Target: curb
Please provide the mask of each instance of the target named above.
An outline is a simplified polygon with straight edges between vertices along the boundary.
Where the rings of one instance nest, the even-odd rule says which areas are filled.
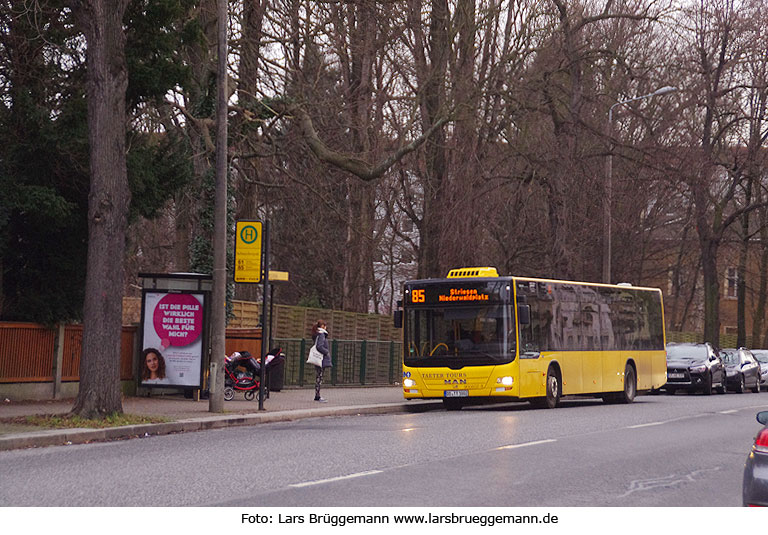
[[[425,402],[417,404],[394,403],[341,407],[336,407],[231,415],[218,415],[153,424],[144,424],[97,429],[83,428],[50,430],[11,434],[0,436],[0,451],[29,448],[90,443],[189,432],[290,421],[309,418],[369,414],[386,414],[423,411],[442,406],[442,402]]]

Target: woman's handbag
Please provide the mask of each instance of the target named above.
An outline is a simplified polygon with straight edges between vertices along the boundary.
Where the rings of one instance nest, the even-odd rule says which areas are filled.
[[[317,348],[315,344],[310,348],[308,358],[306,362],[313,365],[318,366],[322,366],[323,362],[323,355]]]

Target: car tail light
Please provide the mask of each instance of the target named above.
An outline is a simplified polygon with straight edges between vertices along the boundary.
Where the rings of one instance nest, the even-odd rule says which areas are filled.
[[[764,453],[768,453],[768,427],[761,430],[756,437],[754,447],[755,451]]]

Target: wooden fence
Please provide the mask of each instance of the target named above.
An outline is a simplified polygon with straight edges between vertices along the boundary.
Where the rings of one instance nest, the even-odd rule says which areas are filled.
[[[0,322],[0,383],[48,382],[54,381],[59,365],[61,369],[61,381],[79,381],[79,369],[82,341],[82,325],[65,325],[62,329],[45,327],[38,324],[26,323]],[[122,327],[120,374],[121,380],[132,380],[134,371],[133,361],[134,349],[134,340],[137,328],[133,326]]]
[[[82,346],[82,325],[66,325],[61,328],[47,328],[41,325],[32,323],[0,322],[0,383],[18,383],[51,382],[56,381],[57,365],[61,367],[61,381],[79,381],[79,369]],[[122,326],[121,343],[120,380],[133,382],[137,369],[135,357],[138,352],[135,345],[138,341],[136,326]],[[259,355],[261,350],[261,329],[227,329],[225,346],[228,355],[235,351],[248,350],[254,355]]]

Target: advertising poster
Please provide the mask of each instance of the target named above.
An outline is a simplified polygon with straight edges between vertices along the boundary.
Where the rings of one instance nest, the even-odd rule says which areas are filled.
[[[171,386],[200,387],[203,356],[204,308],[204,293],[172,293],[148,291],[144,293],[143,322],[143,337],[142,352],[139,359],[140,372],[139,378],[141,386]]]

